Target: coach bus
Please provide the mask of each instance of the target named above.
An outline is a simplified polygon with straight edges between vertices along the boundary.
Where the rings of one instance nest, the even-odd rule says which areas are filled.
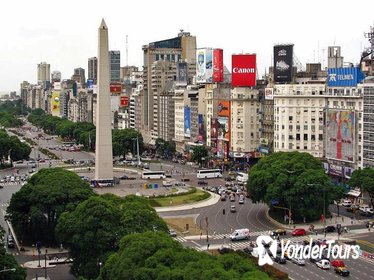
[[[197,177],[198,179],[211,178],[218,178],[222,177],[222,173],[220,169],[206,169],[202,170],[198,170],[197,173]]]
[[[146,170],[148,171],[143,171],[141,178],[144,179],[164,179],[166,178],[165,173],[164,171],[152,171]]]

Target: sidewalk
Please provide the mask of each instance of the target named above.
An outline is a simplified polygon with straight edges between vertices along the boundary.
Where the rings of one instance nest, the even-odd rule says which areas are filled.
[[[281,223],[277,221],[270,217],[268,213],[267,212],[267,216],[269,220],[276,224],[281,228],[286,228],[290,229],[299,228],[303,228],[309,231],[309,227],[311,224],[314,226],[314,230],[320,230],[324,228],[324,223],[320,220],[312,222],[301,223],[297,224]],[[333,213],[331,218],[327,218],[325,221],[326,226],[331,225],[335,225],[340,224],[342,228],[353,225],[361,224],[365,224],[367,222],[364,220],[355,220],[348,217],[340,216],[338,218],[337,214]]]
[[[205,200],[199,202],[181,205],[179,206],[157,207],[154,207],[157,213],[174,211],[188,210],[198,208],[200,208],[216,204],[220,199],[220,196],[216,194],[212,193],[211,192],[211,197]]]

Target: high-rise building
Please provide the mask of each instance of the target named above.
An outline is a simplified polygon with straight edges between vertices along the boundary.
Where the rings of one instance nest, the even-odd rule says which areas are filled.
[[[52,83],[57,82],[61,82],[61,72],[59,71],[53,71],[51,74],[51,81]]]
[[[188,80],[191,84],[192,78],[196,73],[196,37],[190,35],[190,33],[181,31],[178,35],[178,37],[150,43],[142,47],[143,51],[144,64],[143,67],[143,83],[144,87],[142,104],[144,107],[142,119],[142,129],[149,133],[154,127],[154,91],[151,85],[154,81],[156,77],[152,77],[152,66],[155,61],[164,60],[172,62],[177,62],[181,61],[189,63]]]
[[[363,167],[369,167],[374,168],[374,108],[374,78],[365,78],[363,85],[363,93],[364,99],[363,104],[364,102],[363,115]]]
[[[88,59],[88,79],[93,80],[93,83],[96,84],[97,84],[97,57],[92,57]]]
[[[341,55],[341,47],[339,46],[329,46],[328,49],[328,68],[338,68],[343,67],[343,58]]]
[[[120,63],[120,51],[109,51],[110,69],[110,82],[113,83],[117,82],[121,82],[120,74],[121,70]]]
[[[74,71],[74,73],[71,79],[83,85],[86,83],[85,70],[86,69],[80,68],[75,68]]]
[[[38,66],[37,79],[39,84],[45,84],[46,82],[50,82],[50,64],[49,64],[45,62],[41,62]]]

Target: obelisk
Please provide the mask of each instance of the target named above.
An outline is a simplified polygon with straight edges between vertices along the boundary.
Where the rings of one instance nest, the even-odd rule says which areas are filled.
[[[109,62],[108,29],[103,18],[101,24],[98,30],[98,68],[97,81],[98,87],[96,109],[96,140],[95,163],[95,179],[99,182],[105,180],[113,180],[113,168],[112,145],[111,117],[110,94],[110,88],[109,81],[110,79]]]

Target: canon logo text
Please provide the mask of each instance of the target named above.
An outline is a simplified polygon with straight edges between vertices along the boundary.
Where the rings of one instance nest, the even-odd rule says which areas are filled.
[[[255,73],[255,68],[244,68],[234,67],[233,69],[233,73]]]

